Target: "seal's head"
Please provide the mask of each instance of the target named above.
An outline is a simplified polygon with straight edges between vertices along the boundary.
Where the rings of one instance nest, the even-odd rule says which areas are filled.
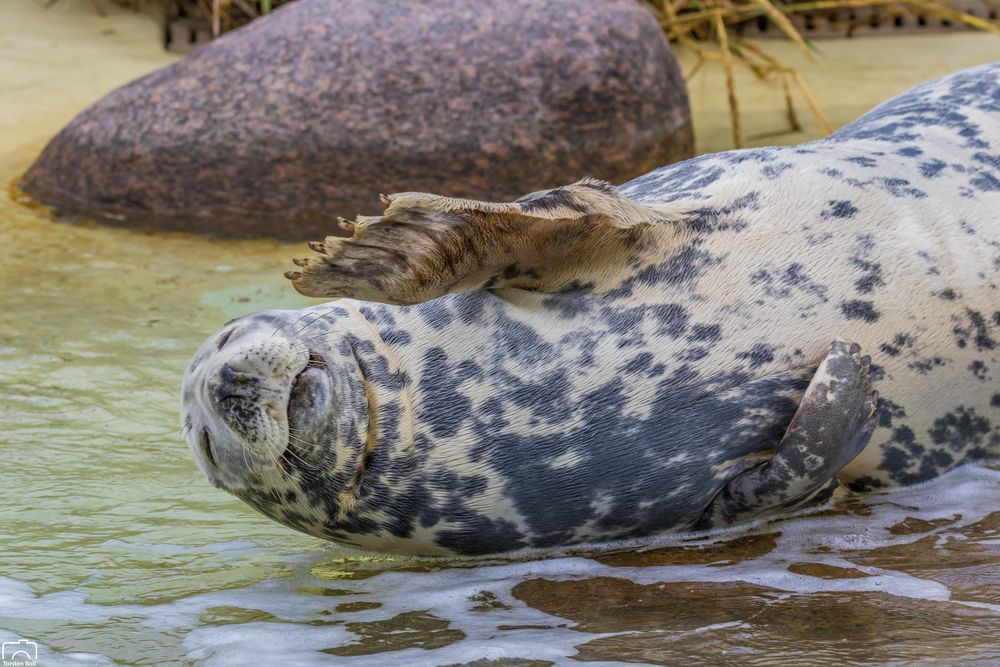
[[[337,341],[331,341],[330,312],[309,310],[304,316],[302,311],[268,311],[230,321],[202,345],[190,363],[183,380],[181,420],[187,443],[200,469],[213,484],[243,498],[263,512],[273,514],[263,499],[304,486],[311,470],[335,468],[337,456],[339,414],[357,407],[342,404],[351,394],[344,380],[357,372],[349,356],[337,353]]]

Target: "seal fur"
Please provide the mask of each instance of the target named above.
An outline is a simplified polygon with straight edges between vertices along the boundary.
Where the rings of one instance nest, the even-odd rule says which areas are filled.
[[[829,485],[813,486],[789,505],[753,507],[758,498],[778,498],[747,476],[761,459],[776,461],[811,402],[803,398],[834,350],[830,340],[849,338],[873,358],[865,364],[852,352],[851,373],[879,387],[878,414],[865,414],[870,388],[849,392],[841,446],[861,443],[861,452],[822,479],[863,491],[925,481],[967,461],[995,458],[1000,450],[1000,393],[996,388],[1000,230],[994,221],[1000,195],[1000,65],[964,71],[911,90],[822,141],[795,147],[746,150],[706,156],[657,170],[617,188],[589,180],[510,203],[492,204],[409,193],[388,197],[385,215],[344,224],[354,236],[326,238],[290,277],[301,292],[338,300],[301,311],[270,311],[232,322],[202,347],[185,376],[182,416],[195,457],[211,480],[286,525],[321,537],[367,548],[420,553],[473,554],[638,537],[737,520],[829,496]],[[800,470],[815,455],[823,466],[837,457],[813,435],[801,449]],[[226,386],[226,365],[243,373],[239,390]],[[282,441],[282,405],[290,436]],[[789,490],[806,472],[779,484]]]

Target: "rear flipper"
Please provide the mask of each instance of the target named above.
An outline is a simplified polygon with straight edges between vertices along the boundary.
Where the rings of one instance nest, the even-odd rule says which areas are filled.
[[[870,357],[859,356],[860,346],[838,339],[831,344],[828,354],[820,363],[782,439],[770,458],[745,462],[716,496],[694,526],[698,530],[722,527],[735,523],[751,520],[763,514],[783,509],[793,509],[828,499],[838,485],[837,473],[865,448],[877,423],[877,392],[873,391],[869,379]]]

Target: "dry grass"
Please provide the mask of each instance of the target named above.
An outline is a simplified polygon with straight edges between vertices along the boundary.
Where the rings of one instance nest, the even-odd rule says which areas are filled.
[[[166,8],[170,17],[184,17],[205,23],[211,26],[213,36],[218,36],[223,33],[241,26],[261,16],[268,14],[275,8],[293,0],[90,0],[99,11],[101,1],[112,1],[119,5],[139,9],[148,4],[158,4]],[[51,4],[59,0],[48,0]]]
[[[691,50],[697,57],[696,65],[684,76],[689,81],[697,75],[707,63],[720,63],[724,70],[729,102],[734,147],[744,147],[744,142],[734,72],[736,66],[748,67],[759,79],[779,83],[784,96],[788,126],[756,137],[774,136],[801,130],[791,91],[797,89],[823,132],[829,135],[832,127],[813,93],[797,70],[779,61],[757,45],[740,38],[734,30],[734,26],[764,16],[805,53],[809,59],[816,60],[813,49],[788,18],[791,14],[840,9],[853,9],[878,6],[889,14],[931,15],[954,23],[962,23],[977,29],[1000,34],[1000,24],[956,10],[937,0],[815,0],[787,3],[768,0],[644,0],[657,15],[660,24],[669,39]]]

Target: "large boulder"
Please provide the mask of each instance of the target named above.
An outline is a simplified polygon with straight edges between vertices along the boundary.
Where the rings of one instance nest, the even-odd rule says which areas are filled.
[[[414,190],[485,199],[507,199],[589,175],[618,182],[692,154],[692,134],[685,86],[656,20],[634,0],[299,0],[202,48],[185,59],[116,90],[80,114],[52,140],[22,180],[24,190],[63,213],[132,226],[204,232],[219,235],[300,238],[331,231],[330,218],[380,211],[378,193]]]

